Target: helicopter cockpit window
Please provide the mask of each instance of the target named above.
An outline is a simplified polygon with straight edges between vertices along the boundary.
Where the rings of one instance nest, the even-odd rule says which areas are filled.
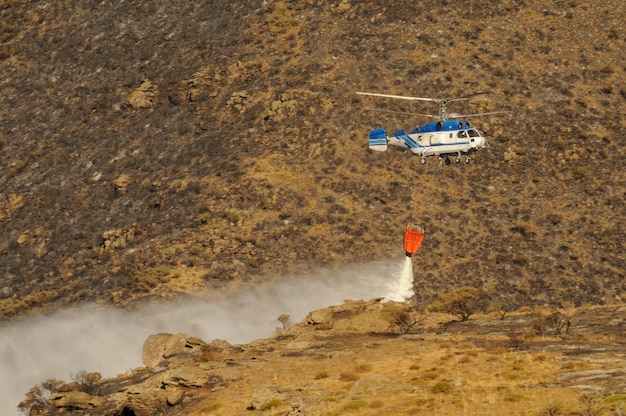
[[[476,130],[472,129],[471,129],[467,131],[470,137],[480,137],[480,135]]]
[[[461,138],[466,138],[467,136],[467,132],[465,131],[459,131],[458,133],[458,137]]]

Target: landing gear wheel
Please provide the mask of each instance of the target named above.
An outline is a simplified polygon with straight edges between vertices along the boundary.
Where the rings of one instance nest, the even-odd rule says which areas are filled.
[[[426,163],[426,161],[424,157],[422,157],[420,161],[420,162],[422,165]]]
[[[445,165],[450,165],[451,161],[447,156],[445,159]]]
[[[458,156],[455,160],[455,163],[460,163],[460,159]]]
[[[470,157],[467,157],[465,161],[466,164],[469,164],[470,162]]]

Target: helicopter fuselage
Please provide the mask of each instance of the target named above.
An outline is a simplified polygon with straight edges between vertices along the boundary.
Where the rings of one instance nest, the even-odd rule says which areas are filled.
[[[465,121],[452,121],[448,120],[419,125],[408,133],[404,130],[397,130],[393,136],[387,136],[385,129],[377,129],[370,132],[369,148],[378,151],[386,151],[388,146],[392,146],[398,150],[404,151],[409,150],[413,155],[422,157],[421,163],[425,163],[425,157],[432,156],[444,157],[446,164],[451,163],[447,157],[457,155],[456,162],[458,163],[462,154],[467,156],[465,163],[469,163],[469,154],[485,146],[485,139],[479,131],[471,126]]]
[[[420,156],[423,165],[427,156],[438,156],[444,159],[446,165],[450,163],[450,156],[456,155],[456,163],[460,162],[461,154],[466,155],[466,163],[470,162],[470,154],[486,146],[486,139],[481,133],[461,118],[507,113],[511,111],[498,111],[469,114],[448,114],[448,104],[456,101],[467,100],[479,95],[491,93],[490,91],[480,91],[460,97],[452,98],[434,98],[416,97],[364,92],[355,92],[359,95],[415,101],[427,101],[439,104],[439,115],[419,114],[423,116],[435,118],[439,121],[419,125],[408,133],[404,130],[397,130],[393,136],[388,136],[384,128],[372,130],[369,135],[369,148],[376,151],[385,151],[390,146],[402,151],[409,150],[413,155]],[[410,114],[400,111],[389,111],[393,113]]]

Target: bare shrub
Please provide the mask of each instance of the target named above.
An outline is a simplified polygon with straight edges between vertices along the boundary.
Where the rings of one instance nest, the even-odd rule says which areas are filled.
[[[440,393],[444,393],[448,392],[452,390],[452,388],[451,384],[447,381],[443,380],[444,381],[440,381],[434,385],[431,389],[432,392],[436,394]]]
[[[473,287],[462,287],[443,294],[439,294],[439,300],[434,303],[431,308],[436,311],[449,313],[458,317],[462,321],[467,321],[472,314],[484,311],[488,303],[487,295],[482,291]]]
[[[372,370],[372,365],[368,363],[360,363],[354,367],[354,370],[358,373],[363,373],[368,372]]]
[[[79,385],[80,390],[89,394],[93,395],[97,395],[97,390],[96,385],[101,379],[101,373],[89,373],[85,370],[81,370],[76,373],[70,373],[70,378]]]
[[[392,313],[391,318],[391,324],[397,328],[401,333],[405,334],[409,333],[412,329],[422,321],[422,319],[418,319],[411,313],[409,308],[399,310]]]
[[[328,371],[324,370],[322,370],[316,374],[314,378],[317,380],[327,378],[329,375]]]
[[[539,313],[532,323],[532,328],[535,333],[539,335],[549,332],[550,334],[555,335],[569,334],[571,323],[571,317],[558,312],[554,312],[546,316]]]
[[[564,333],[568,333],[571,325],[571,317],[563,315],[557,312],[550,315],[545,318],[545,324],[551,331],[555,335],[561,335],[564,331]]]
[[[351,382],[358,381],[360,377],[355,373],[353,372],[342,372],[339,377],[340,380],[346,382]]]
[[[511,332],[507,334],[508,337],[506,345],[507,349],[513,350],[517,350],[522,349],[526,347],[528,343],[528,338],[529,338],[527,334],[522,332]]]
[[[49,398],[51,394],[58,392],[60,388],[64,383],[63,381],[55,379],[49,379],[33,387],[26,395],[26,399],[18,405],[18,409],[23,415],[39,414],[44,413],[45,410],[50,407]]]
[[[70,373],[70,378],[75,382],[81,385],[82,385],[86,384],[87,374],[88,374],[86,370],[81,370],[75,373]]]
[[[579,397],[579,402],[578,411],[573,414],[583,416],[599,416],[603,414],[605,409],[603,405],[603,400],[601,397],[590,394],[586,394]]]
[[[201,351],[199,355],[195,357],[195,361],[201,362],[218,361],[220,360],[220,356],[219,354],[215,349],[215,348],[209,345],[204,345],[201,347]]]
[[[282,324],[284,329],[288,328],[291,324],[290,320],[290,316],[287,314],[282,314],[277,318]]]
[[[539,413],[540,416],[559,416],[564,414],[563,407],[561,404],[550,404]]]

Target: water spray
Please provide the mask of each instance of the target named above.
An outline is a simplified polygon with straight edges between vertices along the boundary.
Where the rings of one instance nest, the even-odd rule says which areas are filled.
[[[404,248],[406,256],[403,264],[398,276],[394,280],[390,288],[389,294],[384,298],[383,302],[393,301],[402,302],[409,300],[414,296],[414,291],[413,287],[414,283],[413,268],[411,256],[416,253],[419,249],[423,240],[424,236],[422,227],[415,225],[408,225],[404,233]]]

